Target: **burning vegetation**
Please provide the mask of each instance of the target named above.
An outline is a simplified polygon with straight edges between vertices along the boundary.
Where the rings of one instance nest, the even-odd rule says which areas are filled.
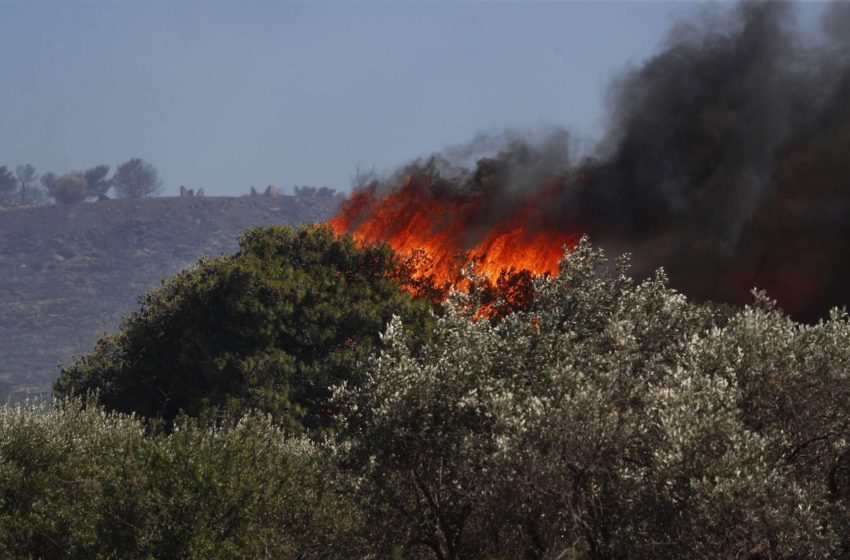
[[[518,193],[511,208],[507,207],[497,221],[492,220],[494,209],[491,202],[499,197],[501,183],[493,178],[498,171],[482,172],[489,165],[500,166],[497,160],[481,160],[477,171],[460,190],[457,183],[444,179],[431,162],[428,166],[407,170],[401,180],[401,186],[382,195],[377,183],[356,192],[330,223],[338,234],[351,231],[356,239],[366,242],[385,241],[407,258],[405,264],[414,282],[413,290],[419,293],[435,290],[438,295],[443,295],[449,287],[469,284],[463,273],[464,266],[474,263],[477,273],[489,280],[486,288],[519,304],[527,297],[532,275],[556,273],[564,247],[573,248],[582,236],[580,231],[567,231],[547,216],[546,206],[558,197],[566,183],[554,179],[544,187],[527,193]]]
[[[584,233],[613,253],[630,252],[639,277],[663,265],[675,287],[695,298],[740,303],[748,300],[752,286],[763,288],[797,318],[815,318],[832,306],[850,303],[847,254],[850,250],[850,38],[850,4],[831,5],[817,38],[801,32],[789,4],[761,2],[744,4],[731,13],[706,15],[704,21],[676,26],[659,53],[618,78],[610,93],[609,128],[592,154],[575,155],[570,135],[560,129],[538,137],[514,134],[479,138],[471,144],[420,160],[358,189],[331,222],[337,232],[349,232],[364,242],[388,241],[399,252],[410,255],[418,279],[440,288],[457,282],[465,264],[472,262],[495,282],[516,280],[518,274],[555,273],[564,247],[572,248]]]

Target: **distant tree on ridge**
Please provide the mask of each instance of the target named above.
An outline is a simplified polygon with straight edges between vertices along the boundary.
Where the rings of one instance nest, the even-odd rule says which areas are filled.
[[[111,182],[117,194],[124,198],[142,198],[159,194],[162,190],[162,182],[155,167],[149,163],[139,158],[133,158],[119,165],[114,174]]]
[[[13,199],[17,186],[18,180],[12,172],[8,170],[6,166],[0,166],[0,205],[9,205],[13,203]]]
[[[106,196],[107,191],[112,187],[112,181],[106,177],[109,174],[110,166],[106,165],[98,165],[87,170],[81,174],[86,179],[87,185],[87,196],[97,198]]]
[[[38,201],[41,193],[36,190],[39,175],[36,171],[34,166],[30,164],[25,164],[16,166],[16,176],[18,181],[19,191],[19,199],[21,205],[31,204]]]

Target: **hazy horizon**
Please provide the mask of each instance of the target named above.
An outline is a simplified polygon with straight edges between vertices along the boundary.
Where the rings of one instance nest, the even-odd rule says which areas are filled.
[[[181,184],[214,195],[238,195],[273,183],[286,193],[295,185],[326,186],[346,191],[356,166],[385,170],[488,132],[566,127],[581,141],[591,142],[604,131],[606,88],[619,72],[655,53],[677,18],[697,16],[709,4],[700,2],[556,3],[504,2],[372,2],[300,3],[103,2],[0,2],[0,50],[6,78],[0,92],[3,132],[0,136],[0,165],[32,164],[41,172],[65,172],[142,157],[157,167],[164,182],[164,195],[176,195]]]

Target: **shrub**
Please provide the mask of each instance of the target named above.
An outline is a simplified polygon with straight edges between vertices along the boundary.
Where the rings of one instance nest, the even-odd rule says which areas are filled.
[[[83,201],[87,194],[87,184],[85,178],[79,175],[71,174],[66,174],[57,178],[50,189],[49,194],[58,202],[64,204],[75,204]]]
[[[104,411],[74,400],[61,402],[55,407],[0,407],[0,557],[26,559],[81,559],[104,558],[141,559],[320,558],[356,553],[359,514],[337,489],[345,487],[342,475],[319,447],[303,439],[289,439],[266,416],[254,415],[212,427],[191,419],[178,420],[172,433],[146,432],[146,427],[138,418]]]

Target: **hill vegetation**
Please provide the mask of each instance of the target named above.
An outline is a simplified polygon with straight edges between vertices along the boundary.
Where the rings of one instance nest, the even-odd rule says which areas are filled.
[[[493,315],[480,312],[493,301],[479,290],[453,294],[436,311],[427,330],[417,326],[418,316],[402,313],[389,320],[372,352],[344,364],[345,375],[287,377],[294,396],[304,384],[327,392],[329,411],[326,425],[294,428],[273,412],[252,411],[251,397],[235,408],[211,401],[205,410],[186,408],[169,420],[146,407],[147,392],[125,393],[124,399],[140,398],[137,409],[94,393],[58,401],[55,406],[4,407],[0,413],[0,554],[17,558],[406,558],[665,559],[742,558],[753,559],[844,558],[850,549],[850,367],[850,318],[839,311],[813,326],[794,322],[760,292],[745,309],[694,303],[668,287],[663,271],[641,282],[630,279],[625,261],[611,263],[585,241],[563,259],[557,277],[535,277],[528,304]],[[248,233],[237,258],[273,251],[283,274],[264,273],[284,293],[327,294],[328,279],[343,302],[365,287],[322,272],[330,262],[341,271],[370,254],[316,230],[272,229]],[[194,297],[207,302],[204,313],[225,313],[230,300],[202,296],[218,292],[197,289],[201,278],[223,288],[232,276],[203,263],[148,297],[153,314],[143,309],[114,335],[119,341],[152,318],[164,331],[186,319],[164,311]],[[292,313],[273,313],[261,289],[237,300],[236,308],[260,310],[255,324],[237,316],[219,315],[242,333],[261,333],[310,328],[318,299],[293,300]],[[86,388],[109,394],[117,378],[111,364],[98,362],[102,346],[70,368],[86,368]],[[164,379],[177,384],[195,369],[181,369],[181,355],[162,351],[151,330],[149,346]],[[393,289],[360,300],[362,313],[401,296]],[[210,328],[203,344],[212,355],[234,334]],[[345,311],[315,325],[346,332]],[[315,256],[316,241],[331,253],[342,248],[351,260]],[[285,271],[304,262],[313,279],[289,275]],[[129,345],[111,345],[116,358],[130,357]],[[256,387],[278,388],[273,377],[258,377]]]

